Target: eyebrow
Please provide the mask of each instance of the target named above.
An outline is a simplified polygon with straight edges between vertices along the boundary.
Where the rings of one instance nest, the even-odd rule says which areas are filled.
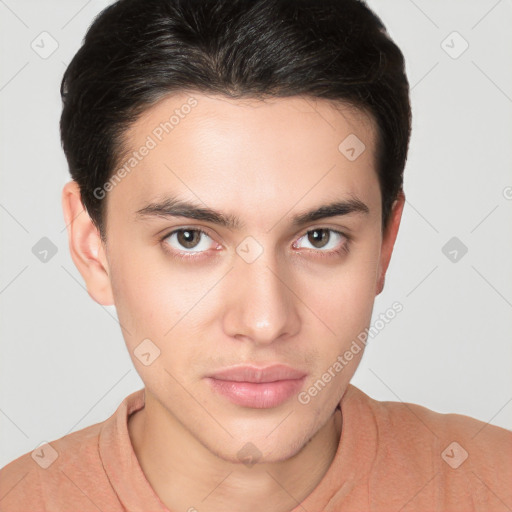
[[[184,200],[173,197],[169,197],[159,201],[152,202],[135,212],[136,220],[143,220],[153,218],[165,218],[182,217],[209,222],[235,231],[243,228],[244,224],[237,215],[228,214]],[[297,214],[292,217],[292,226],[299,227],[305,224],[332,217],[355,214],[369,214],[369,207],[358,199],[354,197],[350,199],[335,201]]]

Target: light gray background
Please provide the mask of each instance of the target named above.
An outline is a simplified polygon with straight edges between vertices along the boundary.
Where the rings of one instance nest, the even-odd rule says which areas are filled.
[[[477,0],[373,0],[368,3],[378,13],[406,57],[407,71],[412,89],[413,131],[405,178],[407,203],[384,293],[375,300],[375,318],[397,300],[405,309],[369,343],[363,360],[352,382],[375,399],[418,403],[439,412],[457,412],[512,430],[512,170],[512,0]],[[62,73],[77,49],[92,19],[109,1],[0,0],[1,65],[0,70],[1,150],[0,226],[1,230],[0,277],[1,338],[0,379],[0,466],[41,444],[110,417],[125,396],[143,386],[127,353],[113,307],[101,307],[88,296],[82,278],[71,260],[61,206],[61,187],[70,179],[57,131],[61,107],[59,89]],[[57,253],[45,263],[36,258],[31,249],[44,236],[56,245]],[[468,253],[453,263],[441,250],[454,235],[468,248]],[[39,51],[50,51],[52,42],[43,30],[59,43],[57,50],[44,59],[30,47],[39,44]],[[467,41],[469,48],[455,59],[464,41],[454,31]]]

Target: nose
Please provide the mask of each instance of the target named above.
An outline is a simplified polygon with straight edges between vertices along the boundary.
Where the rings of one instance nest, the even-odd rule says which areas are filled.
[[[229,298],[224,316],[224,329],[226,334],[239,340],[247,340],[257,345],[268,345],[279,339],[284,339],[292,336],[300,330],[300,319],[297,307],[297,297],[291,287],[289,273],[277,265],[274,258],[266,256],[265,251],[255,262],[248,263],[241,259],[235,261],[235,267],[229,274]]]

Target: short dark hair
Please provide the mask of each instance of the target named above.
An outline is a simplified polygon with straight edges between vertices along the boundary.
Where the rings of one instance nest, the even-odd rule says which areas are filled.
[[[285,97],[299,95],[333,100],[369,113],[377,129],[376,164],[382,199],[382,225],[386,228],[393,202],[402,188],[411,128],[411,113],[408,82],[402,53],[389,36],[380,18],[361,0],[120,0],[106,8],[96,17],[85,36],[83,44],[65,71],[61,85],[63,108],[60,122],[61,140],[72,178],[78,183],[83,205],[105,241],[105,202],[93,192],[107,182],[114,173],[123,149],[123,136],[131,125],[148,107],[172,92],[194,91],[224,95],[233,98]]]

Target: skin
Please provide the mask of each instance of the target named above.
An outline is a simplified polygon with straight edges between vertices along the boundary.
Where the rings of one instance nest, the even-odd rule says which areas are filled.
[[[335,410],[361,360],[363,349],[307,404],[301,404],[295,395],[277,407],[258,409],[236,405],[212,390],[204,378],[209,372],[243,363],[265,366],[278,362],[308,372],[301,390],[307,390],[350,346],[353,340],[370,324],[375,296],[381,292],[400,222],[405,198],[402,192],[395,202],[387,229],[382,231],[381,198],[374,158],[375,126],[370,118],[354,108],[337,108],[327,100],[300,97],[240,100],[194,92],[170,95],[144,112],[125,134],[127,150],[138,150],[155,128],[193,95],[198,103],[107,195],[107,241],[105,245],[81,203],[77,184],[69,181],[63,189],[62,200],[72,258],[85,281],[89,295],[101,305],[115,304],[129,354],[145,385],[146,406],[129,418],[129,434],[145,476],[166,506],[172,510],[259,511],[263,495],[267,511],[290,511],[311,492],[324,476],[334,457],[342,431],[341,413]],[[171,194],[240,218],[244,228],[233,230],[209,222],[179,217],[137,220],[135,212],[151,201]],[[323,219],[298,227],[291,226],[291,216],[336,200],[357,198],[368,206],[369,213],[355,213]],[[174,230],[185,227],[206,230],[197,250],[181,246],[176,236],[160,239]],[[355,161],[349,161],[337,148],[351,132],[364,142],[366,149]],[[147,367],[133,354],[136,347],[147,337],[160,349],[160,355]],[[248,235],[258,241],[264,252],[249,264],[235,250]],[[236,453],[249,442],[257,448],[260,458],[254,466],[243,465]],[[326,248],[307,235],[317,228],[330,238]],[[167,246],[174,253],[199,250],[191,259],[174,258],[163,249]],[[349,252],[332,253],[348,241],[328,230],[337,230],[348,235]]]

